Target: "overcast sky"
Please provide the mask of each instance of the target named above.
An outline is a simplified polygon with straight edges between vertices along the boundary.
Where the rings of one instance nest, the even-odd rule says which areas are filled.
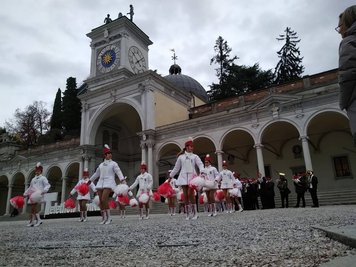
[[[284,32],[287,26],[296,32],[301,41],[299,47],[305,68],[304,76],[338,68],[338,46],[341,38],[334,29],[338,23],[338,16],[346,7],[355,4],[355,1],[347,0],[186,0],[169,1],[165,0],[51,0],[2,0],[0,12],[0,127],[13,118],[16,108],[23,110],[35,101],[44,101],[48,110],[52,112],[55,95],[58,89],[65,90],[66,79],[71,76],[76,78],[78,86],[89,76],[91,50],[89,46],[90,40],[86,34],[103,23],[106,14],[110,14],[113,19],[117,18],[119,12],[126,14],[131,3],[134,7],[133,22],[148,35],[153,43],[149,48],[149,68],[164,76],[168,74],[168,70],[172,62],[170,49],[174,48],[178,57],[177,63],[181,66],[183,74],[193,77],[208,91],[209,85],[217,81],[215,69],[218,65],[210,65],[210,60],[214,55],[215,40],[221,35],[232,49],[231,55],[240,58],[234,63],[251,66],[258,62],[263,70],[274,69],[278,61],[277,52],[284,44],[275,39]]]

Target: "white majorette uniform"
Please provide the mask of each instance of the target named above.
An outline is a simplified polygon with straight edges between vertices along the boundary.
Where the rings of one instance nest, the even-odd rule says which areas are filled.
[[[117,175],[121,181],[125,179],[123,175],[121,170],[116,162],[112,160],[107,160],[105,159],[99,166],[96,170],[96,171],[90,178],[91,182],[95,181],[100,176],[99,180],[96,185],[96,189],[110,188],[113,189],[116,187],[115,176],[116,173]]]
[[[217,180],[219,176],[219,174],[217,170],[214,166],[208,165],[210,166],[205,167],[202,171],[202,173],[204,173],[205,180],[209,181],[213,181],[213,182]],[[209,190],[214,189],[218,189],[218,183],[214,183],[214,188],[203,188],[203,190],[205,189]]]
[[[90,190],[86,195],[82,195],[76,190],[76,186],[77,187],[84,183],[88,183],[89,179],[90,178],[81,178],[73,189],[71,190],[70,195],[74,195],[76,191],[77,192],[78,192],[77,200],[90,200]],[[92,182],[89,186],[92,191],[95,192],[96,192],[96,188],[94,184]]]
[[[230,170],[226,169],[219,173],[219,176],[218,181],[222,183],[221,184],[220,188],[223,189],[232,189],[234,186],[235,182],[235,178],[233,174]]]
[[[234,188],[235,188],[239,189],[238,196],[238,197],[242,197],[241,192],[242,188],[242,184],[239,180],[239,179],[236,178],[234,182]]]
[[[49,183],[47,178],[41,174],[40,175],[36,175],[31,181],[29,188],[25,191],[23,195],[25,196],[29,196],[36,191],[40,191],[46,193],[47,193],[51,186]],[[41,200],[38,202],[36,203],[40,203],[44,202],[44,197],[42,194]],[[33,204],[36,202],[31,202],[31,201],[30,197],[28,200],[28,204]]]
[[[203,170],[204,166],[201,160],[197,154],[191,153],[185,152],[185,153],[179,156],[173,169],[170,173],[169,175],[172,179],[179,171],[179,175],[176,184],[177,186],[188,185],[191,180],[197,175],[195,166],[198,166],[200,172]]]
[[[139,188],[137,191],[136,197],[139,198],[141,194],[145,193],[149,195],[150,196],[152,196],[152,192],[153,180],[152,175],[146,172],[145,173],[138,175],[135,181],[129,188],[129,190],[130,190],[134,189],[138,184]]]

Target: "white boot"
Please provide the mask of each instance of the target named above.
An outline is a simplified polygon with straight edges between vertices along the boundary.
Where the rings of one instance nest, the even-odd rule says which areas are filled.
[[[208,216],[213,216],[213,204],[208,204]]]
[[[110,224],[112,221],[110,214],[110,209],[107,209],[106,212],[107,216],[107,220],[106,220],[105,224]]]
[[[107,219],[105,210],[103,210],[101,211],[102,217],[102,221],[98,224],[105,224],[105,223]]]
[[[189,220],[190,219],[190,215],[189,217],[190,213],[190,210],[189,205],[185,205],[186,215],[186,220]]]
[[[80,219],[77,221],[82,222],[83,222],[83,213],[84,212],[80,211]]]
[[[192,204],[192,208],[194,216],[193,215],[192,220],[194,220],[198,219],[197,209],[197,205],[196,204]]]
[[[87,220],[87,211],[84,211],[83,214],[83,222],[86,222]]]
[[[241,212],[243,211],[242,205],[240,204],[238,205],[239,209],[238,211]]]
[[[143,212],[141,207],[139,210],[140,213],[139,218],[140,220],[143,219]]]
[[[174,207],[172,207],[172,213],[173,211],[172,215],[174,216],[176,211],[176,208]]]
[[[149,219],[149,213],[150,209],[147,209],[146,212],[146,217],[143,219]]]
[[[25,226],[29,227],[33,227],[35,223],[34,222],[35,218],[34,218],[33,214],[30,214],[30,219],[27,225]]]
[[[37,220],[36,224],[33,226],[37,227],[41,225],[42,223],[42,221],[40,217],[39,213],[35,213],[37,214],[35,215]]]
[[[213,211],[212,215],[213,217],[217,216],[216,204],[214,202],[212,205]]]

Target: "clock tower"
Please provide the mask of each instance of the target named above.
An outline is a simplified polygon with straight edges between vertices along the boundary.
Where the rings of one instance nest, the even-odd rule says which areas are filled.
[[[122,16],[114,20],[94,29],[86,35],[91,39],[91,62],[90,75],[89,79],[94,78],[114,77],[118,79],[124,79],[133,75],[144,72],[149,69],[148,60],[148,46],[152,44],[152,42],[147,35],[130,20],[126,16]]]

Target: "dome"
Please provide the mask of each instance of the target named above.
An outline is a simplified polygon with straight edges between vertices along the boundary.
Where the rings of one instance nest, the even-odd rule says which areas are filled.
[[[165,79],[177,87],[187,92],[192,93],[203,100],[207,102],[208,102],[208,97],[207,93],[200,83],[198,82],[194,79],[189,76],[181,74],[181,69],[179,65],[175,64],[170,67],[169,71],[170,75],[164,76]]]

